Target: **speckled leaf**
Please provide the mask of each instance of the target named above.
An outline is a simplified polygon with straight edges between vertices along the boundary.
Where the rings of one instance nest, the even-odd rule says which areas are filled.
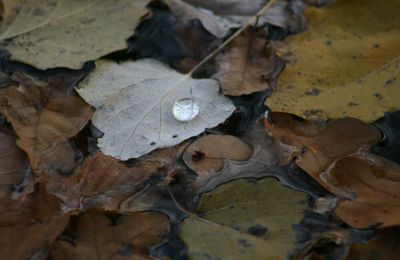
[[[398,44],[400,40],[400,1],[392,0],[382,2],[371,0],[353,1],[340,0],[334,1],[325,8],[317,9],[312,8],[306,13],[309,23],[308,31],[286,39],[287,47],[292,56],[288,57],[289,62],[279,78],[277,91],[266,101],[273,111],[287,112],[308,118],[338,118],[346,116],[355,117],[364,121],[371,122],[382,116],[384,112],[400,108],[400,85],[398,80],[400,61]]]
[[[224,185],[212,192],[204,194],[201,200],[198,216],[191,216],[183,222],[180,231],[180,236],[188,247],[189,256],[193,259],[286,259],[294,248],[295,235],[292,225],[299,223],[303,215],[303,211],[306,207],[305,194],[291,190],[280,185],[276,180],[268,178],[257,182],[251,182],[240,180]]]
[[[105,135],[97,141],[101,150],[106,154],[122,160],[139,157],[155,149],[175,145],[186,139],[199,134],[207,128],[216,126],[230,116],[234,109],[234,106],[229,99],[220,94],[217,81],[210,79],[193,79],[189,76],[178,73],[157,61],[149,59],[132,62],[126,62],[122,64],[106,61],[100,61],[96,63],[97,69],[82,82],[79,86],[78,92],[86,101],[97,109],[91,121]],[[194,97],[200,109],[199,116],[188,122],[180,122],[173,117],[172,108],[174,103],[180,99]]]
[[[132,33],[136,23],[145,12],[145,7],[147,0],[47,0],[40,1],[24,0],[3,0],[4,6],[4,20],[1,24],[0,33],[0,40],[11,39],[0,43],[1,47],[9,51],[15,59],[32,64],[39,68],[59,67],[63,66],[73,68],[79,68],[84,61],[95,59],[113,51],[125,48],[125,41]]]

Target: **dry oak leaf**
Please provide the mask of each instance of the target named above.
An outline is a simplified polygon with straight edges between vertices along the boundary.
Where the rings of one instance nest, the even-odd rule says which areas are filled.
[[[289,160],[296,157],[296,164],[322,185],[329,189],[320,177],[320,173],[327,169],[329,165],[337,159],[355,153],[361,147],[370,147],[378,142],[381,138],[380,132],[374,127],[352,118],[345,118],[329,121],[323,125],[319,125],[310,121],[306,121],[293,115],[284,113],[274,112],[269,114],[268,118],[264,120],[264,124],[269,135],[276,139],[284,144],[289,145],[287,155]],[[290,146],[297,148],[292,150]]]
[[[110,218],[99,212],[89,212],[82,215],[78,221],[75,232],[76,236],[74,242],[62,240],[57,240],[51,253],[53,259],[59,260],[94,259],[102,260],[103,259],[150,259],[149,254],[150,247],[160,243],[169,231],[170,227],[169,220],[165,215],[154,212],[146,212],[134,213],[121,217],[119,223],[113,225]]]
[[[68,143],[68,139],[74,136],[82,129],[92,116],[92,111],[89,105],[79,98],[69,93],[71,89],[87,72],[84,70],[73,72],[73,74],[67,73],[56,73],[50,77],[38,78],[23,72],[14,72],[11,77],[19,86],[10,86],[0,91],[0,112],[6,116],[8,121],[10,121],[18,137],[17,144],[21,148],[28,154],[30,164],[33,170],[55,170],[63,172],[69,172],[75,167],[75,152],[71,145]]]
[[[191,137],[199,134],[207,128],[213,127],[222,122],[231,115],[235,108],[231,101],[219,93],[219,87],[218,82],[212,79],[194,79],[187,75],[178,73],[156,60],[146,59],[133,62],[127,62],[120,64],[113,62],[101,60],[96,63],[96,70],[79,84],[78,93],[90,104],[97,109],[91,122],[105,135],[97,141],[102,152],[121,160],[140,157],[156,149],[175,145]],[[199,115],[189,122],[181,122],[175,119],[172,112],[174,103],[184,98],[192,98],[199,106]]]
[[[188,248],[189,257],[195,259],[286,259],[295,247],[295,234],[293,226],[301,221],[305,207],[306,194],[283,187],[274,178],[267,178],[256,182],[252,181],[238,180],[223,185],[211,192],[202,195],[197,215],[193,215],[182,222],[180,229],[180,236]]]
[[[392,111],[400,108],[400,83],[399,79],[400,61],[400,50],[398,46],[400,39],[400,2],[396,0],[388,0],[383,3],[373,0],[352,1],[338,0],[323,8],[319,9],[313,8],[306,10],[306,16],[309,22],[308,29],[303,33],[289,37],[285,41],[288,51],[291,55],[285,68],[279,77],[277,89],[265,103],[274,111],[291,113],[302,117],[315,119],[320,118],[334,119],[349,116],[368,122],[372,122],[382,116],[387,111]]]
[[[4,19],[1,23],[0,32],[0,40],[10,39],[0,43],[1,47],[12,53],[14,58],[23,62],[34,65],[42,69],[53,67],[63,67],[78,68],[82,66],[83,62],[96,59],[109,53],[126,47],[125,40],[131,35],[132,31],[139,19],[146,11],[145,7],[148,2],[147,0],[45,0],[38,1],[25,0],[3,0],[3,15]]]
[[[53,241],[60,235],[68,224],[69,216],[60,214],[60,201],[54,196],[49,194],[41,187],[31,194],[18,200],[6,199],[0,200],[0,252],[2,259],[7,259],[24,260],[33,258],[36,253],[40,255],[48,250]]]
[[[400,225],[400,165],[376,155],[364,151],[360,151],[350,156],[341,158],[331,164],[326,171],[321,174],[321,180],[322,178],[331,191],[346,198],[346,200],[341,200],[335,210],[336,215],[349,225],[358,228],[368,228],[377,226],[381,228]]]
[[[29,172],[29,165],[28,160],[25,153],[18,147],[16,143],[16,139],[15,135],[3,126],[0,125],[0,199],[10,198],[15,188],[22,180],[26,172]]]
[[[131,165],[123,163],[111,157],[105,155],[100,152],[90,156],[86,159],[82,165],[77,168],[72,176],[51,175],[39,181],[45,182],[48,190],[61,199],[64,203],[64,210],[68,211],[85,210],[92,207],[123,212],[130,211],[146,210],[152,206],[146,194],[151,192],[149,187],[150,179],[157,176],[167,178],[168,174],[176,169],[175,162],[176,148],[170,148],[156,151],[140,159]]]
[[[217,56],[216,61],[218,65],[218,71],[213,77],[219,81],[224,95],[238,96],[255,92],[263,91],[270,87],[274,88],[278,76],[284,66],[285,62],[278,56],[274,52],[273,48],[267,45],[265,30],[249,27],[230,43],[227,50]]]

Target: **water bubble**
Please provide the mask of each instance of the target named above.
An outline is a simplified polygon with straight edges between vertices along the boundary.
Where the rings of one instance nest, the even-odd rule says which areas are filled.
[[[183,122],[187,122],[193,120],[199,113],[200,109],[198,105],[193,99],[189,98],[185,98],[175,102],[172,109],[173,114],[176,120]]]

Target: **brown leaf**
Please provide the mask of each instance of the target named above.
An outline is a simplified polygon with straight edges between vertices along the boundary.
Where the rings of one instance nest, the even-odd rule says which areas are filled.
[[[4,126],[0,126],[0,199],[10,198],[13,191],[15,185],[19,184],[25,175],[25,171],[29,170],[28,160],[23,152],[17,145],[15,136],[9,131],[8,132]]]
[[[70,216],[60,214],[60,201],[48,193],[41,187],[37,191],[19,200],[5,199],[1,200],[0,205],[0,254],[3,259],[8,259],[23,260],[28,259],[40,251],[46,251],[55,239],[62,233],[68,222]]]
[[[346,259],[351,260],[364,260],[387,259],[397,259],[400,254],[399,239],[400,241],[400,232],[399,228],[388,229],[380,230],[377,234],[372,240],[365,244],[355,244],[351,247]]]
[[[248,28],[231,42],[227,50],[216,57],[218,67],[218,71],[214,76],[221,84],[222,90],[225,95],[237,96],[265,90],[269,87],[274,87],[277,78],[283,68],[285,63],[280,57],[276,55],[272,47],[268,45],[266,38],[267,36],[263,29]]]
[[[320,178],[319,174],[326,169],[332,162],[341,157],[355,153],[361,147],[369,147],[375,144],[380,140],[381,136],[378,130],[372,126],[364,123],[359,120],[351,118],[345,118],[329,121],[322,126],[286,113],[274,113],[269,113],[269,117],[264,122],[267,131],[273,138],[278,139],[285,144],[298,148],[293,150],[289,154],[292,158],[296,157],[296,164],[299,166],[322,185],[329,189]]]
[[[49,191],[63,200],[65,207],[69,210],[84,210],[91,207],[96,207],[108,210],[127,210],[121,206],[129,203],[129,201],[139,200],[144,192],[148,190],[148,183],[150,178],[158,176],[167,179],[174,171],[176,148],[158,150],[143,158],[137,160],[131,165],[124,163],[105,155],[101,153],[97,153],[88,157],[81,166],[77,168],[72,176],[51,175],[39,180],[45,182]],[[140,208],[139,202],[136,204]]]
[[[33,169],[51,170],[52,169],[67,172],[71,171],[75,165],[75,153],[73,147],[68,143],[68,139],[76,135],[84,126],[88,122],[92,115],[92,111],[89,105],[77,97],[69,94],[70,90],[87,72],[82,70],[73,74],[69,74],[61,72],[55,73],[47,77],[39,78],[23,72],[17,72],[12,74],[12,79],[17,82],[18,86],[10,86],[0,92],[0,112],[4,114],[11,123],[18,136],[17,144],[28,154],[29,160]]]
[[[342,158],[333,163],[326,172],[320,176],[335,194],[340,194],[348,199],[341,201],[334,212],[344,221],[350,225],[359,228],[366,228],[378,225],[380,228],[400,225],[400,165],[392,162],[376,155],[361,151],[353,155]]]
[[[52,252],[52,258],[58,260],[65,259],[147,259],[150,247],[161,242],[163,238],[169,231],[169,219],[164,215],[159,213],[153,212],[134,213],[123,217],[122,222],[112,226],[111,220],[103,214],[96,212],[84,213],[78,222],[76,232],[76,238],[73,245],[70,241],[58,240]]]
[[[241,161],[247,160],[251,156],[252,150],[250,146],[247,143],[236,137],[227,135],[206,135],[188,146],[182,156],[185,163],[194,171],[199,174],[205,174],[214,173],[220,171],[223,167],[225,158],[226,159]]]
[[[274,176],[284,182],[287,180],[280,179],[282,171],[279,167],[273,167],[278,163],[278,158],[275,148],[270,140],[266,135],[264,128],[258,121],[255,125],[250,126],[241,139],[233,136],[223,135],[208,135],[200,138],[193,143],[189,145],[183,153],[182,157],[187,166],[199,175],[191,185],[196,194],[213,190],[219,185],[235,179],[250,177],[257,178],[268,176]],[[198,159],[199,152],[204,154],[203,158]],[[192,159],[195,155],[195,160]]]

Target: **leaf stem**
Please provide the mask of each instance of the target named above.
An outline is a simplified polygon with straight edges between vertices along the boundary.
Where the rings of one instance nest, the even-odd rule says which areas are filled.
[[[186,74],[188,76],[192,76],[193,73],[199,68],[207,62],[219,52],[228,44],[241,33],[249,26],[254,23],[257,22],[258,18],[268,10],[276,1],[277,0],[271,0],[261,9],[252,17],[239,29],[227,39],[217,48],[214,50],[207,56],[198,63],[191,71]]]

